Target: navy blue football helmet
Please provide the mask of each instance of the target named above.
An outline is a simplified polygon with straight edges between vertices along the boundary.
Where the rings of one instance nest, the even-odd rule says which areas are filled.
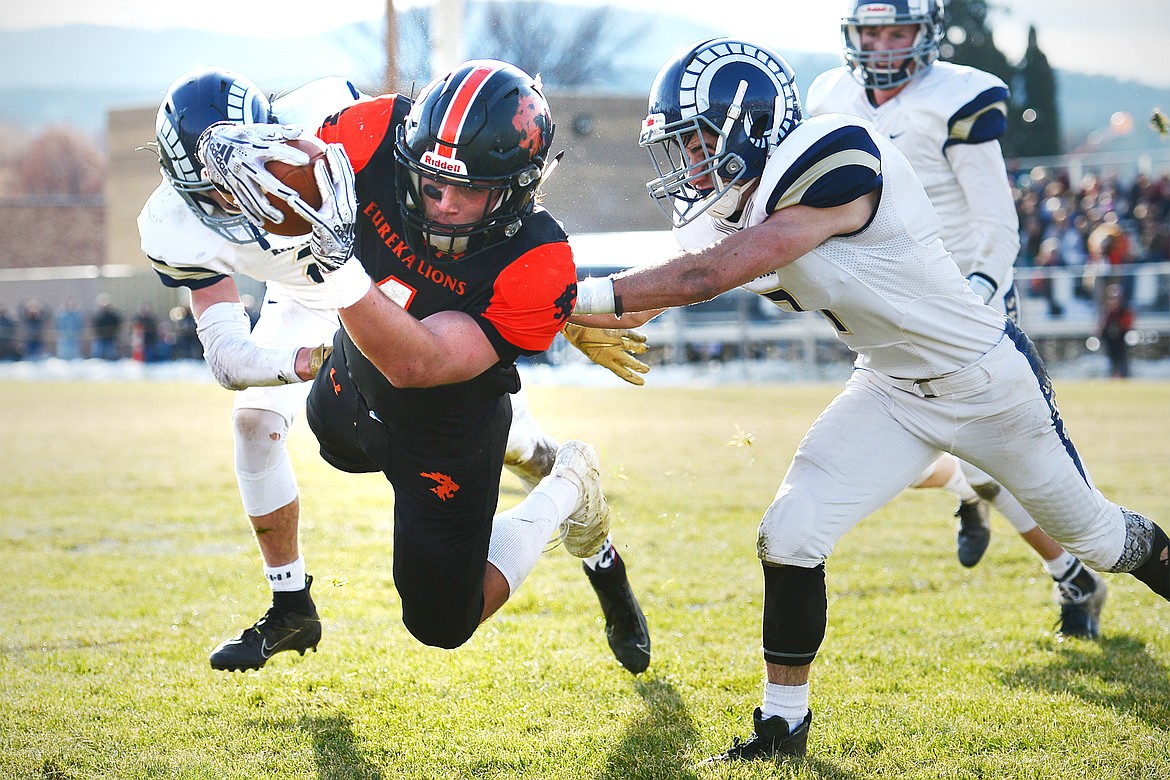
[[[467,61],[429,83],[415,100],[405,122],[399,127],[395,152],[399,203],[408,242],[414,251],[428,253],[432,260],[461,258],[513,236],[521,227],[523,218],[533,211],[535,197],[544,175],[554,131],[550,109],[542,93],[541,82],[514,66],[498,60],[480,59]],[[488,192],[485,209],[475,220],[460,224],[439,224],[427,218],[424,203],[428,181]]]
[[[844,41],[843,57],[855,79],[867,88],[890,89],[897,87],[924,73],[938,59],[940,46],[944,31],[944,12],[942,0],[883,0],[876,2],[849,0],[848,11],[841,24]],[[862,48],[860,28],[866,26],[910,25],[918,25],[919,29],[912,45],[905,49],[868,51]]]
[[[271,122],[272,114],[268,98],[254,83],[239,74],[220,68],[202,68],[188,72],[172,83],[156,115],[156,138],[162,175],[178,193],[201,222],[227,240],[242,244],[256,241],[256,233],[242,214],[229,212],[209,196],[214,187],[203,175],[203,166],[195,154],[199,136],[211,125],[223,121],[241,124]]]
[[[769,154],[802,120],[802,109],[793,71],[781,56],[763,47],[725,37],[703,41],[671,59],[660,70],[650,90],[647,116],[642,126],[639,144],[648,150],[659,177],[647,183],[649,193],[678,228],[710,210],[716,217],[726,217],[738,210],[742,188],[761,176]],[[708,147],[703,160],[691,163],[684,149],[697,132],[716,137],[714,148]]]

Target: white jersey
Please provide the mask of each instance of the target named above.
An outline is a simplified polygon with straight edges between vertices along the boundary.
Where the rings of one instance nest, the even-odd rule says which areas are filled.
[[[964,275],[981,274],[993,282],[1001,296],[1011,288],[1014,264],[1019,248],[1018,218],[998,140],[1006,128],[1007,87],[1000,79],[981,70],[939,61],[881,106],[874,106],[863,88],[844,66],[821,73],[809,88],[805,105],[811,115],[838,113],[867,119],[909,159],[943,225],[943,240]]]
[[[286,237],[254,231],[257,241],[246,244],[235,244],[216,234],[202,223],[168,182],[163,181],[150,197],[137,218],[142,248],[166,286],[200,289],[238,273],[267,284],[270,292],[282,297],[291,297],[311,309],[332,311],[333,305],[322,285],[313,282],[311,276],[317,273],[306,236]],[[274,116],[283,124],[298,124],[310,131],[320,126],[324,119],[358,99],[361,95],[344,79],[333,77],[317,80],[275,98],[272,105]]]
[[[854,235],[831,238],[800,259],[743,286],[789,311],[820,311],[834,327],[838,337],[858,355],[857,365],[899,378],[920,379],[942,376],[969,365],[992,348],[1003,337],[1004,317],[988,306],[969,287],[942,243],[940,222],[906,157],[868,123],[842,115],[828,115],[803,121],[770,155],[760,180],[738,223],[730,223],[705,214],[675,232],[684,249],[697,249],[735,231],[763,222],[772,213],[793,204],[828,207],[844,204],[880,186],[880,203],[871,224]]]

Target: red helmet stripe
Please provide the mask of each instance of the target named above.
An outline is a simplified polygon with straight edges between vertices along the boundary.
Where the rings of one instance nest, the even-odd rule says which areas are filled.
[[[467,117],[468,111],[475,98],[496,69],[481,66],[477,66],[470,71],[456,88],[443,119],[438,138],[441,143],[436,146],[435,154],[453,159],[455,151],[451,144],[456,143]]]

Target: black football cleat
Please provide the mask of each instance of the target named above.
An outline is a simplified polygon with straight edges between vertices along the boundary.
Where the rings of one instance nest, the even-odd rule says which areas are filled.
[[[813,713],[809,710],[801,724],[794,730],[790,731],[787,720],[777,716],[764,718],[758,706],[753,712],[754,732],[746,741],[735,738],[731,747],[726,751],[703,761],[700,765],[704,765],[753,760],[766,760],[776,758],[801,758],[806,755],[808,735]]]
[[[610,648],[621,665],[633,674],[639,674],[648,668],[651,655],[651,641],[645,617],[629,583],[624,562],[612,547],[613,562],[610,566],[593,570],[582,564],[590,582],[598,597],[606,624],[606,637]]]
[[[315,652],[322,633],[320,619],[308,593],[312,580],[311,576],[307,576],[304,596],[307,600],[309,613],[282,608],[275,603],[261,619],[235,639],[225,640],[211,653],[210,662],[213,669],[227,671],[240,671],[261,669],[275,653],[294,650],[303,656],[307,649]]]
[[[1078,561],[1062,579],[1056,583],[1056,591],[1061,610],[1058,635],[1086,639],[1096,639],[1100,632],[1100,616],[1106,599],[1107,589],[1105,582],[1101,577]]]
[[[955,516],[960,520],[957,535],[957,552],[960,563],[965,567],[972,567],[979,563],[989,545],[991,535],[988,502],[980,498],[970,502],[961,502]]]

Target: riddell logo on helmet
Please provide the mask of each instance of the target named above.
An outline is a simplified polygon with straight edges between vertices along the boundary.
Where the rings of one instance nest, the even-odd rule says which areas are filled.
[[[441,157],[428,150],[422,156],[421,162],[426,165],[444,172],[454,173],[462,175],[467,175],[467,170],[466,166],[461,160],[450,158]]]

